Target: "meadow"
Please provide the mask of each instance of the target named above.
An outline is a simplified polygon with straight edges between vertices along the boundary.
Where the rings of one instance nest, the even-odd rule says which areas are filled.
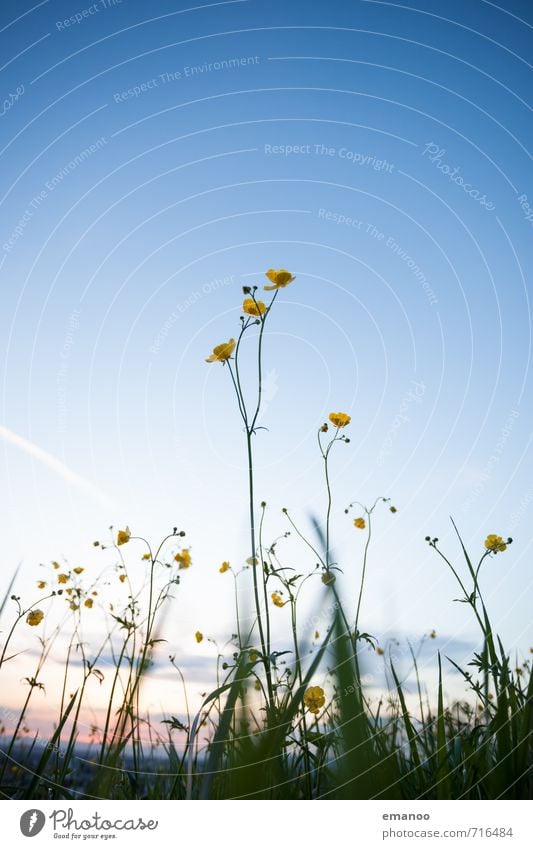
[[[343,509],[354,533],[365,537],[361,563],[336,562],[331,528],[334,502],[330,468],[350,441],[350,414],[331,411],[327,421],[316,423],[316,449],[322,465],[325,514],[302,528],[288,509],[282,509],[284,524],[274,542],[264,538],[266,503],[256,498],[254,466],[257,433],[260,428],[267,325],[274,320],[279,292],[296,281],[290,271],[269,269],[263,295],[256,286],[243,288],[242,314],[234,335],[216,345],[206,360],[234,396],[241,423],[239,437],[246,457],[250,555],[242,568],[222,560],[215,569],[235,586],[234,622],[228,623],[227,643],[218,654],[212,677],[213,685],[197,711],[190,712],[187,679],[165,634],[165,613],[194,564],[185,530],[175,526],[156,547],[127,527],[111,530],[109,541],[94,542],[109,558],[106,582],[88,576],[90,570],[55,561],[49,564],[47,579],[15,593],[21,582],[16,574],[1,603],[0,677],[30,644],[39,644],[34,664],[20,685],[20,712],[4,714],[0,758],[0,789],[4,799],[434,799],[530,799],[533,787],[533,678],[530,659],[515,662],[493,629],[483,593],[486,561],[508,557],[512,539],[490,533],[474,554],[468,552],[455,525],[461,558],[456,563],[432,536],[425,538],[440,565],[450,570],[457,583],[458,598],[449,600],[453,614],[473,617],[478,629],[478,647],[466,669],[435,651],[436,697],[429,699],[420,681],[415,650],[410,657],[418,685],[414,697],[407,693],[392,652],[380,645],[379,636],[364,630],[365,579],[372,566],[372,538],[378,513],[402,514],[386,493],[367,506],[356,501]],[[182,683],[185,711],[156,721],[146,709],[143,695],[157,658],[163,653]],[[66,645],[58,711],[52,731],[45,739],[29,720],[35,695],[44,691],[47,665],[59,644]],[[370,651],[382,659],[390,689],[381,698],[368,690],[363,667]],[[312,581],[324,626],[309,636],[310,622],[300,616],[301,590]],[[452,664],[468,690],[468,698],[445,705],[444,664]],[[89,740],[83,732],[90,723],[89,690],[97,679],[107,704],[103,721],[92,725]],[[255,385],[243,380],[241,343],[252,338],[255,352]],[[284,563],[282,541],[289,534],[301,544],[303,568]],[[349,605],[342,596],[343,573],[348,566],[360,575],[358,594]],[[276,613],[284,607],[291,635],[282,651],[278,649]],[[83,637],[86,618],[99,622],[100,642],[89,646]],[[253,612],[244,616],[240,607],[242,581],[250,586]],[[125,596],[120,606],[106,598],[109,575]],[[131,559],[142,560],[144,578],[140,584],[132,577]],[[206,637],[197,630],[197,644]]]

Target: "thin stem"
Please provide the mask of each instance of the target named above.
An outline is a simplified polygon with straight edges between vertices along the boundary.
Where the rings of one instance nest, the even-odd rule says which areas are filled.
[[[371,511],[367,511],[368,527],[368,533],[364,551],[362,572],[359,592],[356,612],[354,629],[355,637],[357,640],[359,618],[363,592],[366,572],[368,551],[372,534]]]

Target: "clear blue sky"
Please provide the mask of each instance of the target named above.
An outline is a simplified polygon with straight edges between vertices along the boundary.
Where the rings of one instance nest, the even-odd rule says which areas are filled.
[[[233,627],[230,588],[215,571],[223,558],[239,564],[247,557],[245,447],[227,373],[204,361],[214,345],[236,334],[243,284],[263,285],[266,268],[288,267],[298,278],[279,297],[266,341],[266,408],[257,442],[258,498],[268,501],[271,537],[286,530],[280,508],[289,506],[304,524],[326,503],[314,432],[331,409],[351,413],[350,445],[340,446],[333,461],[335,490],[334,535],[348,594],[354,591],[363,542],[342,512],[348,501],[390,495],[400,512],[378,518],[364,624],[377,635],[420,635],[432,628],[453,640],[476,634],[450,578],[423,541],[434,534],[458,557],[448,517],[453,514],[469,545],[478,552],[488,532],[516,538],[510,550],[485,565],[484,587],[499,628],[510,645],[530,645],[532,482],[531,427],[531,315],[528,291],[532,255],[533,193],[531,154],[531,8],[528,2],[419,2],[413,7],[383,2],[227,2],[196,5],[81,2],[2,3],[0,29],[2,56],[0,271],[2,573],[5,581],[20,559],[28,581],[39,574],[39,563],[65,555],[74,562],[97,562],[90,544],[113,523],[156,540],[175,524],[187,529],[195,561],[180,590],[177,642],[189,651],[196,627],[221,634]],[[303,570],[310,565],[305,551],[289,546],[287,556]]]

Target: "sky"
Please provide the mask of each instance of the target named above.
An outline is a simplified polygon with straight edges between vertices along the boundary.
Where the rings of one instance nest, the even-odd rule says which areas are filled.
[[[333,409],[350,413],[349,444],[336,446],[331,470],[334,493],[332,533],[347,600],[355,597],[364,541],[343,511],[349,502],[391,497],[399,512],[378,511],[364,603],[364,626],[382,640],[418,640],[435,628],[442,651],[468,652],[478,637],[450,574],[423,538],[436,535],[455,564],[461,559],[450,516],[477,557],[489,532],[513,537],[513,546],[485,563],[482,579],[486,602],[507,645],[526,652],[531,642],[532,479],[530,278],[533,217],[531,130],[532,9],[527,0],[400,4],[375,0],[282,3],[247,0],[190,5],[160,2],[5,2],[0,11],[2,62],[0,252],[0,438],[3,587],[22,562],[16,590],[26,596],[60,556],[98,571],[110,561],[92,542],[109,539],[109,525],[158,541],[174,526],[185,529],[193,558],[166,624],[170,644],[204,668],[213,644],[194,645],[197,628],[221,641],[233,628],[232,587],[217,570],[223,559],[240,566],[248,556],[245,442],[227,369],[204,361],[215,345],[237,334],[244,285],[264,286],[267,268],[288,268],[297,278],[276,299],[265,341],[265,401],[255,445],[258,499],[267,501],[266,533],[272,539],[287,531],[284,506],[311,536],[310,516],[323,517],[327,501],[315,431]],[[284,542],[287,562],[304,571],[315,565],[307,550],[292,539]],[[309,616],[319,603],[318,590],[305,601]]]

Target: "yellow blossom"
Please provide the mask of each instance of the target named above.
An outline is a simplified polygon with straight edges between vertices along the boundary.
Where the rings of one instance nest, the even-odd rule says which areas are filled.
[[[41,609],[36,609],[29,612],[26,618],[26,622],[31,626],[36,626],[40,624],[44,617],[44,613]]]
[[[142,560],[150,560],[151,558],[151,557],[150,553],[144,553],[142,556]]]
[[[117,545],[121,545],[125,544],[130,540],[131,534],[130,530],[128,526],[126,526],[125,530],[119,530],[117,537]]]
[[[252,649],[249,653],[249,658],[252,663],[254,663],[258,660],[259,656],[256,650]]]
[[[312,686],[307,689],[304,694],[303,699],[305,705],[309,710],[311,712],[316,715],[325,704],[325,697],[324,690],[318,686]]]
[[[272,601],[275,606],[282,608],[287,602],[284,602],[280,594],[276,592],[272,592],[271,597]]]
[[[175,555],[175,561],[179,563],[179,568],[182,569],[189,568],[192,562],[190,553],[189,549],[184,549]]]
[[[430,633],[429,635],[431,639],[435,639],[437,635],[435,629],[433,629]]]
[[[346,426],[351,422],[351,418],[348,414],[341,412],[331,412],[329,415],[329,419],[333,425],[334,425],[338,428],[342,428]]]
[[[235,339],[231,338],[227,343],[223,343],[215,347],[212,354],[206,359],[206,362],[214,362],[218,361],[223,362],[229,360],[236,346]]]
[[[502,537],[495,534],[489,534],[486,539],[484,544],[486,548],[494,553],[502,552],[506,550],[507,546]]]
[[[381,656],[385,655],[384,654],[384,649],[378,646],[376,649],[376,653]]]
[[[94,603],[92,598],[87,598],[84,602],[84,606],[88,608],[92,608]]]
[[[328,570],[324,571],[321,577],[322,583],[323,583],[327,586],[334,584],[336,580],[336,578],[334,574]]]
[[[59,569],[60,568],[60,564],[56,561],[52,561],[52,565],[55,570]]]
[[[254,686],[255,690],[259,690],[263,689],[261,687],[260,681],[256,679],[254,683]]]
[[[278,270],[270,269],[265,273],[267,277],[273,285],[264,287],[266,291],[276,290],[280,288],[284,288],[296,278],[291,273],[284,269]]]
[[[122,573],[122,574],[119,575],[119,580],[122,584],[123,583],[126,581],[126,575]]]
[[[247,314],[253,316],[260,316],[264,314],[266,310],[266,306],[264,302],[260,301],[256,301],[252,298],[245,298],[243,304],[243,311]]]
[[[59,575],[58,573],[57,579],[59,584],[65,584],[69,581],[69,577],[68,575],[64,573],[60,573]]]
[[[78,575],[84,572],[84,567],[75,567],[73,570],[74,573]]]
[[[354,526],[359,529],[363,529],[366,527],[366,523],[364,518],[363,517],[359,517],[355,519],[354,520]]]
[[[219,569],[219,573],[224,573],[230,569],[230,564],[228,561],[224,561],[221,565]]]
[[[201,643],[202,642],[204,638],[202,632],[201,633],[198,629],[195,633],[195,638],[197,643]]]
[[[37,582],[37,585],[39,589],[44,589],[46,586],[46,582],[42,580]]]
[[[317,629],[314,634],[314,639],[319,639],[320,635],[319,631]]]
[[[75,601],[71,601],[69,606],[71,610],[75,611],[79,609],[79,606]]]

